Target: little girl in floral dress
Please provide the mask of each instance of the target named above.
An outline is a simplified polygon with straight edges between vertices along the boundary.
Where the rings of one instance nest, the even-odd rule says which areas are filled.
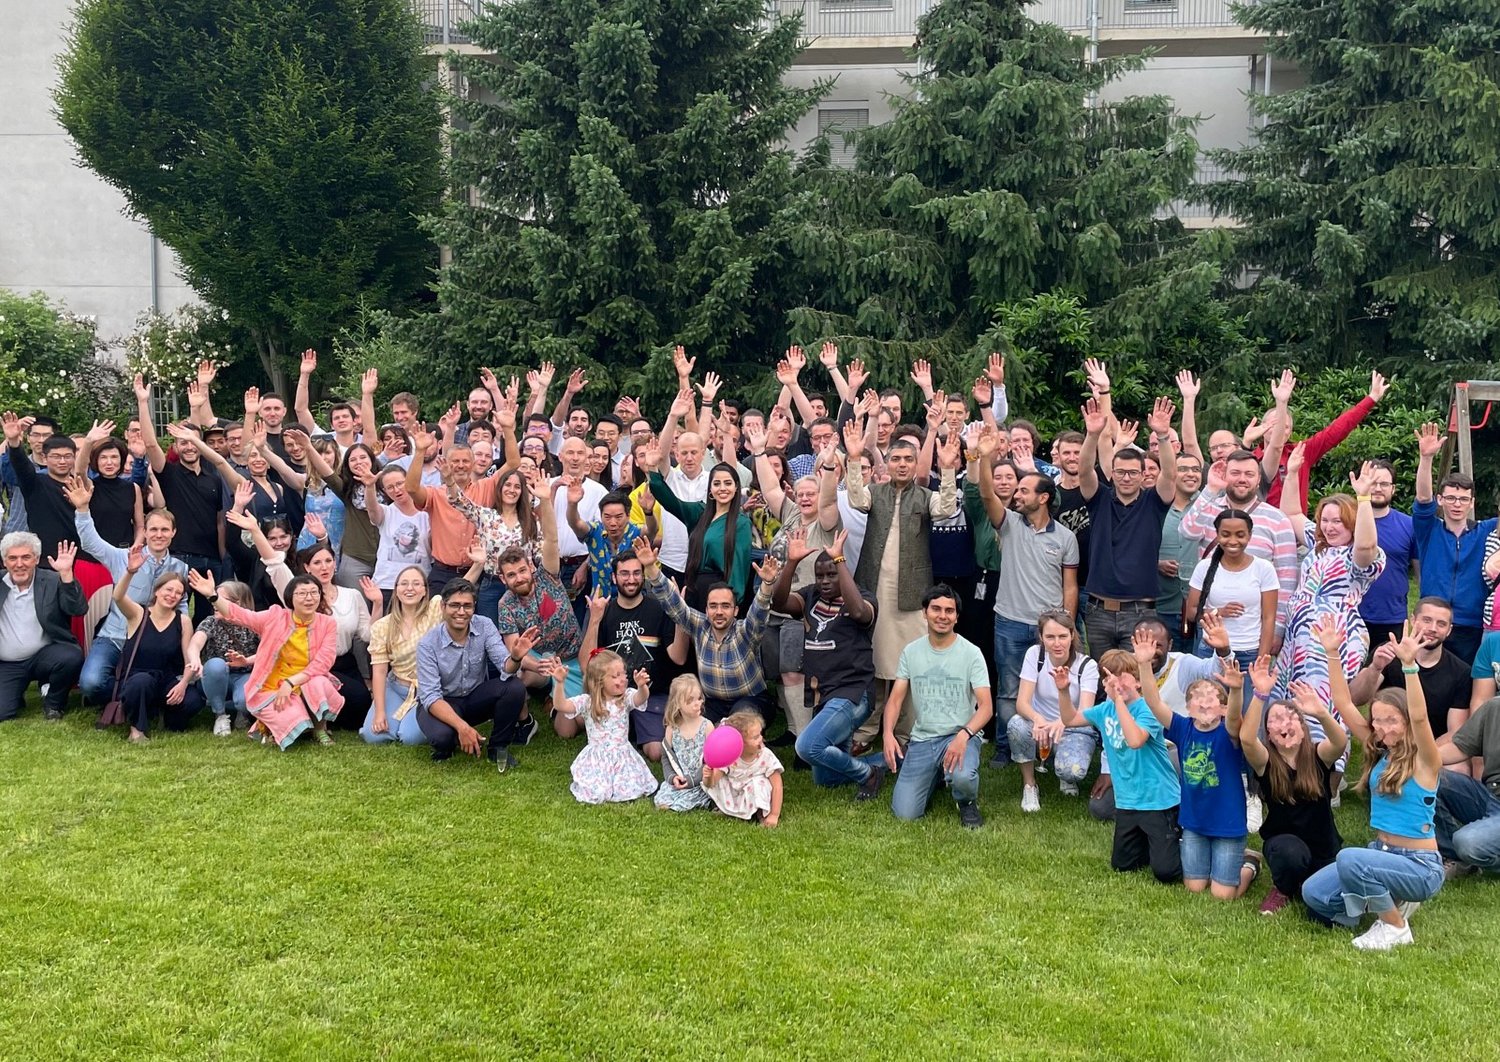
[[[683,811],[712,807],[713,801],[702,787],[704,746],[708,735],[715,727],[702,714],[704,698],[698,679],[692,675],[680,675],[672,681],[664,714],[665,729],[662,754],[663,780],[655,795],[655,805],[664,810]]]
[[[722,770],[705,767],[702,786],[723,814],[759,823],[766,827],[775,827],[779,821],[783,793],[782,776],[783,768],[776,756],[763,743],[763,718],[754,711],[736,711],[723,720],[723,724],[739,731],[743,739],[743,751],[738,759]]]
[[[567,665],[554,657],[551,662],[554,672],[554,710],[570,719],[584,718],[587,744],[572,763],[570,791],[581,803],[625,802],[653,794],[658,782],[644,758],[629,742],[629,712],[647,707],[650,677],[644,668],[635,673],[637,688],[631,690],[623,659],[612,651],[600,650],[589,659],[584,676],[585,694],[570,698],[564,693]]]

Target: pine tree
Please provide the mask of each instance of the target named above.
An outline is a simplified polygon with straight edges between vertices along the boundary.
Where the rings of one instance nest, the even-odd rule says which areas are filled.
[[[1137,97],[1095,104],[1099,91],[1142,62],[1128,56],[1086,63],[1084,41],[1053,25],[1029,20],[1023,0],[943,0],[920,21],[915,54],[921,66],[890,122],[858,133],[855,171],[828,173],[818,200],[828,207],[799,233],[798,253],[817,271],[817,297],[794,314],[798,340],[832,337],[874,366],[877,382],[898,384],[913,360],[926,357],[947,381],[970,377],[996,336],[981,340],[1001,306],[1045,291],[1075,297],[1086,307],[1105,306],[1129,288],[1138,269],[1183,235],[1181,225],[1162,209],[1189,186],[1197,157],[1191,120],[1177,117],[1165,97]],[[1015,364],[1012,379],[1044,385],[1078,366]]]
[[[1209,186],[1209,199],[1244,226],[1234,237],[1230,274],[1260,272],[1242,300],[1254,327],[1292,351],[1305,368],[1350,365],[1371,357],[1397,373],[1424,378],[1429,399],[1440,396],[1451,377],[1467,375],[1475,363],[1495,361],[1500,330],[1500,8],[1459,0],[1360,0],[1315,4],[1300,0],[1265,0],[1239,9],[1242,22],[1270,34],[1268,49],[1279,60],[1296,63],[1307,79],[1303,87],[1253,100],[1254,112],[1265,122],[1249,149],[1216,154],[1238,178]]]
[[[436,248],[422,235],[416,218],[438,208],[442,185],[437,102],[423,85],[427,72],[416,15],[406,0],[84,0],[60,65],[57,111],[86,165],[123,192],[129,208],[175,251],[193,288],[209,303],[228,312],[255,338],[264,374],[282,388],[289,356],[309,345],[327,349],[335,333],[355,319],[358,306],[398,308],[411,302],[437,261]]]
[[[784,314],[798,272],[789,247],[799,165],[782,140],[823,90],[790,88],[781,81],[800,47],[797,23],[766,24],[763,0],[517,0],[491,7],[468,31],[489,57],[454,57],[470,91],[455,106],[463,121],[453,140],[454,183],[472,186],[475,195],[455,201],[431,229],[453,255],[436,285],[442,312],[410,322],[404,333],[417,348],[443,353],[442,373],[469,378],[476,366],[523,367],[546,359],[590,368],[590,378],[633,394],[661,395],[673,381],[669,349],[680,341],[701,363],[729,376],[763,374],[768,350],[784,340]]]

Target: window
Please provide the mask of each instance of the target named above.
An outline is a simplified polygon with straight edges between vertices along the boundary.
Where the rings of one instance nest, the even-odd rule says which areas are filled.
[[[855,150],[852,144],[846,142],[844,134],[869,127],[869,108],[864,106],[844,106],[818,109],[818,135],[828,137],[831,164],[844,168],[852,168],[855,160]]]
[[[179,409],[176,391],[158,386],[152,386],[151,412],[154,424],[162,434],[166,434],[164,426],[168,423],[175,423],[179,418]]]

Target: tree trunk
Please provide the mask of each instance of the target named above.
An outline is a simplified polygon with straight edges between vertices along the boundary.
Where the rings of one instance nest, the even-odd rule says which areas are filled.
[[[258,353],[266,377],[270,382],[270,389],[283,396],[290,406],[291,396],[287,389],[286,377],[282,366],[280,345],[277,338],[258,328],[252,330]]]

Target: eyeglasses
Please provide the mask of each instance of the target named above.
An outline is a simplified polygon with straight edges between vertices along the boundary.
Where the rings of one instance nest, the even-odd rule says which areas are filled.
[[[476,607],[474,603],[450,602],[446,602],[445,607],[451,610],[460,611],[473,611]]]
[[[1440,497],[1440,500],[1447,504],[1456,504],[1461,503],[1466,504],[1473,501],[1472,496],[1457,495],[1445,494]]]
[[[1138,469],[1129,469],[1127,470],[1115,470],[1114,473],[1115,478],[1133,478],[1143,476],[1143,471]]]
[[[1393,481],[1373,481],[1368,485],[1373,489],[1379,488],[1384,489],[1389,489],[1393,487]]]

